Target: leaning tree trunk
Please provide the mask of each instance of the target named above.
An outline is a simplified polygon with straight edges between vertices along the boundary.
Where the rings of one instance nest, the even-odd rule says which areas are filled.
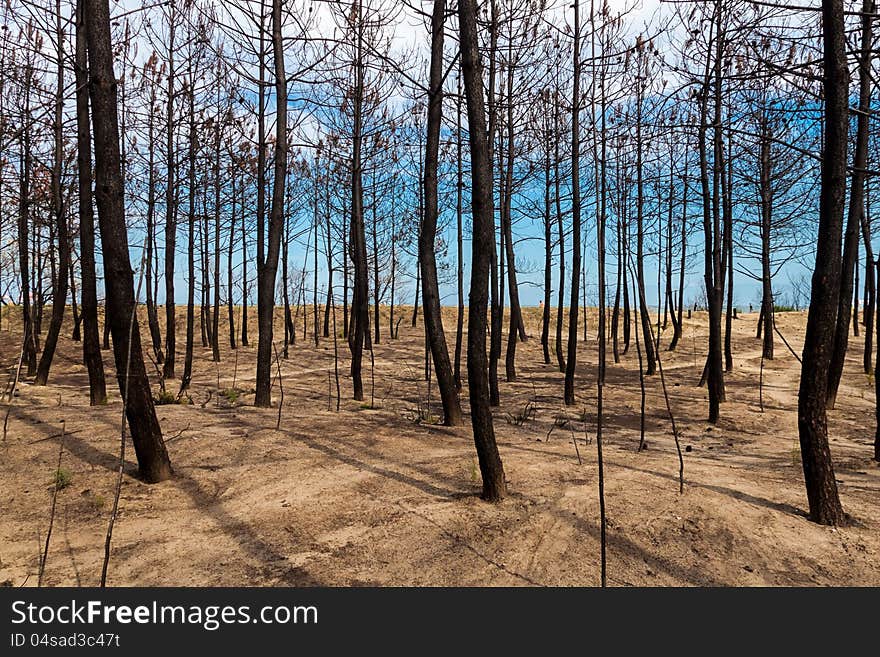
[[[113,52],[110,36],[109,0],[83,0],[87,36],[89,71],[89,89],[94,117],[101,118],[93,121],[95,160],[95,196],[98,210],[109,314],[119,387],[125,401],[128,422],[142,478],[151,483],[168,479],[172,473],[155,410],[142,352],[139,327],[135,317],[134,281],[128,250],[128,240],[124,211],[123,182],[121,174],[117,109],[117,83],[113,68]]]
[[[434,251],[438,216],[438,169],[439,147],[442,118],[443,55],[445,0],[435,0],[433,10],[427,130],[425,155],[424,180],[425,202],[422,225],[419,231],[419,263],[422,281],[422,303],[426,334],[430,348],[444,412],[444,423],[447,427],[461,424],[461,409],[454,374],[447,347],[442,320],[436,260]]]
[[[798,400],[798,424],[804,474],[811,519],[819,524],[836,525],[844,523],[845,517],[839,498],[828,440],[826,408],[828,378],[820,373],[827,372],[831,361],[841,280],[841,255],[840,250],[846,191],[848,120],[848,78],[843,0],[822,0],[824,66],[823,87],[825,102],[824,132],[825,144],[821,166],[821,185],[819,203],[819,226],[816,247],[816,256],[802,360],[802,368]]]
[[[68,234],[66,211],[62,197],[63,135],[64,46],[64,29],[62,25],[61,4],[60,0],[56,0],[57,40],[56,54],[58,59],[57,84],[55,99],[53,127],[54,136],[53,163],[51,178],[51,186],[52,202],[58,246],[58,264],[53,281],[53,299],[51,320],[38,366],[35,381],[35,385],[46,385],[64,318],[68,288],[68,271],[70,267],[70,245]]]
[[[499,501],[507,494],[503,466],[496,446],[491,408],[489,404],[489,384],[487,374],[486,338],[489,273],[489,256],[494,244],[494,215],[492,185],[492,167],[486,136],[482,75],[482,69],[478,48],[475,0],[459,0],[460,52],[467,103],[471,157],[473,237],[472,244],[472,268],[468,315],[468,347],[467,362],[469,395],[474,438],[483,482],[482,497],[489,501]]]

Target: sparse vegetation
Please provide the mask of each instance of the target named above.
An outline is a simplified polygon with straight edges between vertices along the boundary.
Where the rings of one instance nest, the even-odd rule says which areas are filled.
[[[70,471],[64,468],[57,468],[53,475],[53,481],[51,485],[59,490],[63,490],[72,484],[73,479]]]

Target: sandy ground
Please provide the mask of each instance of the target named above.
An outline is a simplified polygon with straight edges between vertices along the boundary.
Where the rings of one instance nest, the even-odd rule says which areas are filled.
[[[275,427],[278,410],[252,407],[255,343],[234,355],[226,346],[218,366],[199,342],[191,404],[157,407],[176,477],[155,486],[138,481],[134,462],[127,462],[109,572],[110,585],[340,585],[596,585],[599,581],[599,530],[595,433],[595,313],[590,314],[590,340],[580,348],[576,407],[562,405],[562,374],[541,359],[538,310],[531,309],[526,321],[531,338],[518,346],[518,382],[503,384],[495,425],[511,494],[501,505],[479,500],[479,477],[469,424],[453,429],[433,425],[440,408],[433,391],[427,421],[417,421],[428,393],[423,374],[423,331],[402,321],[399,340],[389,342],[384,321],[382,341],[375,349],[375,408],[369,408],[370,374],[366,359],[367,404],[351,401],[346,344],[341,339],[342,411],[328,410],[328,373],[333,367],[333,341],[298,341],[282,364],[284,399],[280,432]],[[862,338],[853,339],[838,406],[830,417],[831,444],[843,503],[856,525],[835,530],[808,522],[797,441],[796,398],[800,365],[777,339],[777,358],[764,369],[763,412],[759,408],[760,343],[754,337],[756,314],[735,320],[735,370],[727,376],[728,399],[717,427],[708,426],[706,391],[697,387],[706,340],[706,315],[699,312],[685,324],[683,341],[676,352],[661,351],[673,410],[685,452],[685,493],[678,494],[678,460],[658,375],[647,379],[647,450],[638,454],[640,397],[635,346],[607,371],[605,448],[609,584],[627,586],[682,585],[880,585],[880,469],[871,459],[874,427],[872,381],[860,371]],[[90,409],[80,345],[70,342],[67,327],[47,388],[23,383],[10,415],[8,439],[0,448],[0,584],[36,585],[40,551],[47,531],[62,420],[67,426],[61,465],[70,483],[60,493],[45,574],[46,585],[97,585],[118,457],[121,399],[114,388],[108,405]],[[778,327],[800,353],[805,314],[779,314]],[[18,356],[19,330],[7,331],[0,331],[0,365],[11,368]],[[511,421],[531,401],[537,410],[521,427]],[[216,393],[233,385],[243,391],[234,402]],[[452,311],[445,322],[451,343],[455,325]]]

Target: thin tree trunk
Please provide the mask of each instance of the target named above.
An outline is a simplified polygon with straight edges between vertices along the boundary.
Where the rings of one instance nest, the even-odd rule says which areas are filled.
[[[677,314],[677,321],[674,327],[674,332],[672,340],[670,344],[669,350],[674,351],[683,334],[683,307],[686,265],[687,243],[688,189],[688,159],[686,156],[684,174],[682,180],[682,208],[681,223],[680,246],[681,251],[680,256],[677,306],[676,310]]]
[[[31,128],[27,125],[22,132],[19,180],[18,233],[19,271],[21,283],[24,361],[27,365],[27,377],[35,376],[37,367],[36,352],[35,308],[32,302],[32,294],[33,286],[30,279],[29,230],[30,218],[31,170],[32,164],[31,141]],[[33,76],[33,69],[29,64],[24,74],[26,82],[23,91],[25,102],[25,115],[30,116],[31,83]]]
[[[192,60],[190,58],[187,78],[189,132],[188,137],[188,205],[187,210],[188,240],[187,244],[188,256],[187,302],[186,313],[186,336],[183,374],[181,380],[181,391],[188,389],[191,384],[194,349],[195,313],[194,303],[195,299],[195,245],[196,197],[195,167],[197,143],[195,123],[194,90],[195,77],[192,67]]]
[[[349,334],[349,345],[352,357],[350,369],[353,387],[353,398],[358,401],[364,401],[362,377],[362,354],[369,331],[369,298],[368,267],[364,224],[362,176],[363,107],[365,66],[363,60],[363,33],[365,28],[361,0],[357,0],[353,19],[356,32],[356,52],[354,65],[355,81],[353,107],[354,117],[353,144],[351,170],[352,176],[352,199],[350,211],[350,234],[351,250],[354,268],[354,285],[353,289],[351,327]]]
[[[284,222],[284,200],[287,176],[288,145],[287,126],[287,87],[282,32],[282,0],[272,0],[272,43],[275,79],[276,115],[276,132],[272,197],[266,253],[258,281],[258,322],[259,328],[257,360],[255,406],[268,408],[271,404],[271,378],[274,308],[274,297],[280,247]]]
[[[637,179],[636,190],[637,195],[636,204],[636,271],[639,296],[639,303],[644,353],[646,364],[646,375],[653,375],[656,371],[656,363],[654,343],[651,337],[650,314],[645,301],[646,295],[646,286],[644,268],[644,190],[642,126],[643,122],[643,84],[640,79],[637,83],[636,114],[636,175]],[[642,76],[644,44],[640,41],[638,47],[638,75]]]
[[[138,322],[132,320],[135,309],[134,283],[129,254],[124,212],[123,182],[121,174],[115,74],[113,70],[113,52],[110,36],[110,16],[108,0],[83,0],[88,45],[89,85],[93,114],[101,119],[93,121],[95,156],[95,191],[101,235],[102,250],[119,391],[126,395],[126,413],[141,475],[145,481],[152,483],[167,479],[173,474],[156,414],[143,358]]]
[[[562,337],[564,317],[565,279],[566,268],[565,263],[565,243],[564,224],[561,201],[560,155],[559,151],[560,141],[560,99],[556,96],[554,105],[554,195],[559,254],[558,275],[557,309],[555,339],[555,350],[558,367],[561,373],[565,372],[566,368]]]
[[[165,241],[164,264],[166,329],[165,342],[165,360],[163,366],[163,379],[175,379],[176,335],[176,307],[174,283],[177,228],[176,179],[176,162],[174,124],[175,72],[175,8],[172,4],[169,9],[168,64],[166,111],[166,167],[165,220],[164,233]]]
[[[564,384],[564,403],[572,406],[575,402],[574,380],[577,360],[577,345],[580,274],[581,266],[581,227],[580,166],[580,0],[574,0],[573,90],[572,115],[572,170],[571,174],[572,194],[572,268],[569,316],[567,360]]]
[[[444,414],[444,425],[455,426],[461,423],[461,409],[452,366],[449,357],[442,320],[436,260],[434,251],[439,210],[438,205],[438,170],[440,137],[442,120],[444,19],[446,8],[446,0],[434,0],[431,27],[432,31],[427,126],[424,173],[424,194],[425,202],[422,225],[419,231],[419,263],[422,274],[422,299],[426,336],[429,344]]]
[[[552,291],[552,252],[553,248],[552,237],[551,192],[551,174],[549,142],[545,151],[544,174],[544,262],[544,291],[542,313],[541,343],[545,365],[551,363],[549,343],[549,329],[551,314],[550,310]],[[545,139],[549,139],[549,130],[545,130]]]
[[[489,395],[486,352],[486,321],[489,275],[489,254],[494,243],[494,216],[492,186],[492,163],[487,142],[485,124],[486,116],[483,101],[482,68],[479,56],[475,0],[458,0],[461,63],[467,100],[471,157],[473,236],[472,245],[472,271],[468,315],[468,351],[467,366],[472,425],[483,485],[482,496],[489,501],[500,501],[507,494],[503,467],[496,445]]]
[[[64,54],[65,31],[62,22],[61,0],[56,0],[56,53],[58,62],[53,124],[54,142],[51,181],[52,208],[54,217],[58,248],[58,262],[53,280],[53,299],[51,320],[38,366],[35,381],[35,385],[46,385],[64,318],[68,289],[68,274],[70,267],[70,248],[66,212],[62,197],[62,170],[64,154],[63,134]]]
[[[876,309],[876,290],[874,272],[874,255],[871,243],[871,236],[870,225],[867,218],[867,213],[862,214],[862,227],[865,250],[865,304],[863,313],[865,329],[865,340],[863,356],[863,368],[866,374],[871,374],[873,370],[873,333]],[[870,194],[866,188],[866,208],[870,210]]]
[[[164,360],[158,314],[154,292],[154,278],[156,274],[153,267],[154,253],[156,249],[155,222],[156,193],[155,168],[155,136],[154,113],[150,112],[148,118],[148,168],[146,221],[147,233],[145,265],[146,305],[148,324],[153,352],[158,364],[162,364]],[[150,107],[156,107],[156,78],[151,76],[150,82]],[[155,71],[151,70],[148,75],[155,76]]]
[[[457,285],[457,311],[455,351],[453,371],[456,388],[459,392],[462,388],[461,367],[461,361],[463,337],[464,307],[464,281],[463,238],[463,173],[462,150],[462,100],[461,77],[460,71],[457,80],[456,129],[456,235],[457,254],[456,269]]]
[[[227,299],[229,334],[229,343],[232,350],[237,348],[235,328],[234,287],[234,280],[233,276],[234,270],[233,261],[235,241],[235,232],[237,204],[236,171],[233,165],[230,170],[230,181],[231,189],[229,238],[227,256]]]
[[[759,175],[760,187],[759,193],[761,205],[762,283],[762,294],[761,317],[758,330],[763,332],[762,358],[773,361],[774,355],[773,321],[774,309],[771,274],[771,244],[770,235],[772,224],[773,200],[773,191],[771,181],[771,137],[767,123],[766,113],[761,120],[762,134],[760,144],[760,171]]]
[[[89,376],[90,402],[91,406],[103,404],[106,399],[106,384],[100,346],[97,305],[95,261],[94,218],[92,190],[92,172],[86,27],[84,17],[84,0],[77,0],[76,11],[76,30],[75,75],[76,93],[78,203],[82,308],[83,336],[83,357]]]

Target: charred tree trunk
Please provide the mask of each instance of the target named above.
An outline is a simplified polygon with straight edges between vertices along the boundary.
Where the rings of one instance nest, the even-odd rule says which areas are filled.
[[[686,268],[687,238],[688,194],[688,159],[685,157],[685,165],[684,174],[682,180],[682,212],[681,216],[680,253],[678,292],[676,308],[677,318],[674,327],[674,332],[672,340],[669,347],[669,351],[674,351],[682,337],[683,331],[683,312],[684,292]]]
[[[574,5],[573,89],[572,108],[572,153],[571,157],[572,163],[571,181],[572,187],[572,268],[568,335],[567,358],[564,385],[564,403],[572,406],[575,402],[574,380],[577,360],[577,351],[581,256],[581,208],[580,185],[580,30],[580,0],[575,0]]]
[[[127,419],[141,474],[145,481],[152,483],[167,479],[173,474],[156,414],[142,353],[139,326],[132,316],[135,311],[134,282],[128,251],[128,241],[124,212],[123,183],[121,174],[117,109],[116,79],[113,69],[113,50],[111,45],[109,4],[107,0],[83,0],[88,46],[89,86],[93,115],[101,118],[92,122],[95,148],[95,193],[99,219],[108,303],[119,388],[125,399]]]
[[[29,233],[32,155],[31,150],[31,128],[28,124],[22,131],[20,143],[22,156],[20,160],[19,185],[18,232],[19,270],[21,285],[23,333],[23,360],[27,368],[27,376],[35,376],[37,366],[35,324],[35,309],[32,304],[33,288],[30,277]],[[26,82],[23,92],[25,99],[24,115],[30,116],[30,104],[33,69],[29,64],[24,74]]]
[[[506,146],[506,167],[504,191],[504,206],[501,214],[502,230],[504,234],[504,245],[507,262],[507,276],[510,304],[510,315],[508,333],[508,341],[505,358],[505,373],[507,382],[516,382],[516,345],[518,340],[525,341],[527,337],[525,333],[519,296],[512,225],[513,176],[515,143],[513,106],[514,100],[514,82],[515,64],[513,58],[513,12],[509,12],[511,36],[508,41],[507,56],[507,86],[506,129],[507,133]]]
[[[874,337],[873,333],[876,310],[876,287],[874,273],[874,255],[871,243],[871,233],[867,212],[862,215],[862,227],[865,250],[865,302],[863,314],[865,329],[865,340],[863,356],[863,368],[866,374],[870,374],[874,371],[872,362]],[[866,189],[866,208],[870,210],[870,196]]]
[[[492,209],[492,246],[490,254],[490,335],[489,358],[489,397],[491,406],[498,406],[500,402],[500,395],[497,369],[500,356],[503,319],[503,295],[499,273],[499,252],[496,241],[495,232],[494,174],[497,107],[495,98],[498,31],[498,10],[496,0],[490,0],[489,15],[489,28],[490,34],[488,84],[488,124],[487,145],[489,161],[489,173],[493,198]]]
[[[257,358],[255,406],[268,408],[271,404],[271,375],[273,340],[274,296],[281,240],[284,223],[284,199],[286,186],[288,157],[287,114],[287,87],[282,32],[282,0],[272,0],[272,46],[275,78],[276,116],[276,131],[272,196],[265,257],[258,279],[258,324],[259,328]]]
[[[220,257],[221,253],[220,234],[221,200],[221,140],[220,127],[221,121],[219,116],[220,108],[219,90],[221,81],[217,79],[218,93],[217,103],[218,115],[215,125],[214,143],[215,149],[214,158],[214,197],[213,201],[214,207],[213,235],[214,239],[213,260],[213,309],[211,317],[211,336],[212,358],[213,362],[220,362],[219,331],[220,299]]]
[[[229,334],[229,343],[232,350],[237,348],[235,328],[234,295],[234,268],[233,261],[235,241],[236,212],[238,199],[236,185],[236,173],[234,168],[231,168],[230,183],[231,187],[230,208],[230,217],[229,238],[227,256],[227,299]]]
[[[81,313],[80,315],[77,299],[77,293],[74,262],[75,256],[74,250],[75,248],[73,236],[69,234],[68,238],[71,250],[70,264],[67,274],[69,278],[69,283],[70,289],[72,317],[74,325],[72,332],[71,339],[75,342],[81,342]]]
[[[58,251],[58,262],[52,282],[53,288],[52,316],[34,381],[36,385],[46,385],[63,323],[68,292],[68,277],[71,248],[69,241],[66,211],[62,197],[62,172],[64,153],[63,135],[64,51],[65,30],[62,23],[61,0],[56,0],[56,33],[57,37],[56,52],[58,62],[56,91],[54,103],[53,131],[54,135],[53,162],[51,177],[52,210],[54,217]]]
[[[503,466],[496,445],[491,408],[489,402],[489,384],[487,376],[486,331],[490,254],[494,244],[494,217],[492,183],[492,161],[489,154],[485,124],[482,72],[478,44],[475,0],[459,0],[458,6],[459,18],[461,63],[467,100],[471,160],[473,229],[472,252],[472,271],[468,315],[468,356],[467,361],[469,393],[474,439],[482,477],[482,497],[489,501],[500,501],[507,494]]]
[[[555,351],[558,367],[561,374],[566,371],[565,357],[562,338],[564,317],[565,285],[565,235],[561,199],[560,152],[560,104],[558,96],[554,103],[554,198],[559,252],[558,275],[557,310],[555,333]]]
[[[425,203],[422,226],[419,231],[419,263],[422,274],[422,299],[425,328],[436,375],[437,385],[442,401],[445,426],[455,426],[461,423],[461,409],[452,366],[450,362],[443,326],[436,261],[434,250],[438,217],[438,168],[440,135],[442,122],[444,17],[446,9],[446,0],[434,0],[431,27],[432,31],[428,110],[424,174]]]
[[[542,314],[541,343],[545,365],[551,363],[549,343],[549,333],[551,313],[550,309],[552,292],[552,252],[553,248],[552,237],[551,190],[551,169],[549,143],[549,130],[545,128],[545,139],[548,145],[545,150],[544,175],[544,280],[544,292]]]
[[[880,378],[876,377],[876,372],[880,370],[880,349],[878,349],[874,380],[875,386],[875,411],[876,425],[874,445],[874,460],[880,462]],[[876,263],[876,279],[872,273],[872,277],[875,281],[874,290],[880,289],[880,258]],[[876,321],[878,329],[878,343],[880,343],[880,321]]]
[[[700,162],[700,174],[703,202],[704,254],[704,275],[709,315],[709,344],[705,375],[708,382],[709,402],[709,423],[717,423],[720,413],[720,404],[724,398],[721,321],[723,293],[722,252],[720,229],[720,162],[722,158],[721,131],[721,76],[723,47],[721,9],[721,0],[717,0],[715,10],[715,24],[716,42],[714,72],[709,71],[710,63],[708,57],[706,75],[700,97],[700,120],[698,138]],[[715,109],[713,137],[714,160],[711,190],[708,167],[707,136],[709,126],[708,105],[711,81],[714,77],[715,91]]]
[[[352,199],[350,211],[350,245],[354,271],[351,325],[348,338],[352,357],[350,369],[353,387],[353,398],[358,401],[364,401],[362,377],[362,355],[369,331],[369,294],[368,269],[363,204],[362,138],[363,124],[363,108],[365,65],[363,59],[364,46],[363,41],[364,21],[361,0],[357,0],[355,21],[356,39],[356,52],[354,66],[355,82],[353,106],[354,117],[352,164]]]
[[[773,334],[774,306],[772,289],[771,256],[771,246],[770,235],[772,223],[773,201],[773,192],[771,180],[771,136],[765,112],[761,118],[760,160],[759,183],[760,187],[759,192],[761,207],[761,231],[762,293],[761,317],[759,323],[759,329],[763,334],[762,356],[765,360],[774,360],[774,341]]]
[[[642,149],[643,99],[643,83],[640,79],[637,83],[636,114],[636,195],[636,273],[638,289],[641,326],[646,366],[645,374],[650,376],[656,372],[655,341],[651,338],[650,313],[646,303],[646,284],[644,270],[644,180]],[[640,40],[637,46],[639,54],[638,61],[639,77],[644,64],[642,63],[643,57],[644,45]],[[658,316],[659,314],[659,298],[658,300]]]
[[[858,259],[860,222],[864,209],[865,170],[867,166],[869,131],[869,120],[871,112],[871,67],[872,27],[874,4],[873,0],[863,0],[861,20],[861,47],[858,66],[859,74],[859,106],[848,212],[842,259],[842,265],[836,322],[831,359],[828,370],[827,409],[834,409],[848,347],[848,337],[852,313],[853,279]]]
[[[825,140],[821,171],[820,205],[815,267],[812,279],[810,304],[805,335],[798,403],[798,424],[804,474],[811,519],[819,524],[838,525],[847,520],[839,499],[828,439],[826,408],[829,378],[820,374],[827,371],[831,361],[841,283],[841,255],[840,250],[846,191],[848,120],[848,78],[843,0],[822,0],[822,23],[824,60],[823,87],[825,102],[824,134]]]
[[[461,74],[459,73],[457,81],[456,130],[456,227],[457,269],[456,273],[457,285],[457,308],[455,354],[454,358],[453,373],[456,389],[460,391],[462,387],[461,366],[464,320],[464,271],[463,248],[463,185],[462,140],[462,103]]]
[[[153,352],[157,363],[162,364],[164,360],[157,308],[154,293],[154,278],[156,274],[153,267],[156,244],[155,209],[156,205],[155,156],[155,135],[154,114],[151,110],[148,117],[148,155],[146,225],[147,232],[145,265],[146,305],[148,324]],[[150,108],[156,107],[156,79],[150,79]]]
[[[176,184],[176,172],[177,168],[175,148],[174,119],[175,75],[175,34],[174,7],[172,4],[169,25],[168,48],[168,65],[166,109],[166,165],[165,218],[164,234],[165,240],[164,264],[166,329],[165,342],[165,360],[163,366],[163,379],[175,379],[176,337],[176,309],[174,281],[177,229]]]
[[[100,346],[96,284],[93,198],[92,193],[92,171],[86,28],[84,17],[84,0],[77,0],[75,62],[77,142],[78,208],[79,224],[83,338],[83,357],[89,376],[90,402],[92,406],[103,404],[106,399],[106,384]]]
[[[188,239],[187,243],[188,255],[187,303],[186,310],[186,336],[183,374],[181,380],[181,391],[188,389],[191,382],[194,350],[195,312],[194,304],[195,298],[195,256],[196,186],[195,165],[196,159],[197,139],[195,122],[194,91],[195,78],[192,66],[192,60],[190,58],[187,83],[189,132],[188,137],[188,205],[187,211]]]

